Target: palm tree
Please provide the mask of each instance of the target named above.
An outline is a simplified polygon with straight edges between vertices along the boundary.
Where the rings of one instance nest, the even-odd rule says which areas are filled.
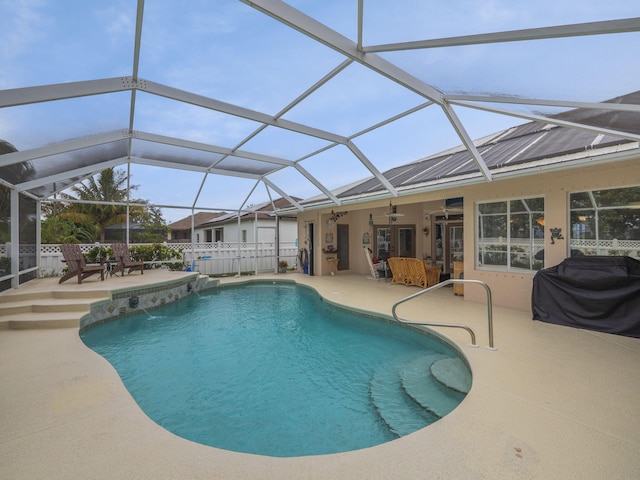
[[[64,198],[81,201],[98,202],[106,203],[71,203],[66,211],[60,214],[61,219],[71,220],[75,223],[87,225],[95,225],[101,243],[105,243],[105,228],[111,225],[126,222],[126,207],[121,205],[114,205],[113,202],[123,202],[127,200],[128,193],[127,184],[127,176],[125,170],[115,170],[111,168],[102,171],[97,175],[71,188],[71,192],[76,195],[64,195]],[[136,189],[138,185],[131,185],[128,189]]]

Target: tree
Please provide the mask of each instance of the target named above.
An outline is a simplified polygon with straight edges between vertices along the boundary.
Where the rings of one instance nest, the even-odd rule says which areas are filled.
[[[44,244],[69,243],[93,243],[96,238],[96,229],[76,224],[69,220],[63,220],[57,215],[50,216],[43,220],[41,224],[41,242]]]
[[[137,206],[130,209],[130,220],[139,224],[144,228],[142,232],[132,233],[131,239],[139,243],[148,243],[161,242],[165,240],[168,231],[168,227],[162,215],[161,208],[148,205],[144,207]],[[137,199],[132,201],[139,204],[148,202],[143,199]]]
[[[111,168],[102,171],[97,175],[71,188],[70,193],[61,195],[62,199],[75,200],[67,203],[44,204],[41,210],[45,219],[42,223],[42,243],[91,243],[98,241],[105,244],[107,227],[126,223],[127,209],[125,205],[114,205],[114,203],[125,203],[130,195],[127,189],[127,176],[125,171]],[[132,240],[138,242],[162,242],[166,237],[167,226],[160,208],[147,205],[148,201],[143,199],[130,199],[131,203],[139,204],[129,208],[129,220],[142,226],[143,232],[132,233]],[[130,185],[131,190],[137,189],[137,185]]]
[[[78,225],[90,226],[95,224],[101,244],[105,242],[105,230],[107,226],[126,222],[126,207],[122,205],[114,205],[113,202],[125,202],[128,196],[127,185],[127,176],[125,170],[116,170],[110,168],[102,171],[96,176],[89,179],[85,183],[81,183],[71,188],[71,192],[76,195],[64,194],[63,198],[73,200],[106,203],[70,203],[58,216],[63,220],[69,220]],[[129,189],[136,189],[138,185],[131,185]]]

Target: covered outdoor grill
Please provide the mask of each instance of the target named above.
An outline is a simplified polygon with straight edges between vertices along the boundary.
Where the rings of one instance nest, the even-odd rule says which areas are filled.
[[[626,256],[584,256],[568,258],[558,265],[538,272],[533,279],[532,303],[533,319],[550,323],[640,338],[640,261]]]

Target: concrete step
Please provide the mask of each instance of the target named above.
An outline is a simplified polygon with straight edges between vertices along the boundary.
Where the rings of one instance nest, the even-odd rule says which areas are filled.
[[[21,291],[7,291],[0,295],[0,304],[48,299],[65,300],[89,300],[93,301],[97,300],[111,298],[111,293],[107,290],[67,290],[45,291]]]
[[[39,329],[62,328],[79,328],[81,318],[83,314],[79,312],[74,313],[64,312],[31,313],[19,313],[0,317],[0,329]]]
[[[85,312],[89,310],[89,306],[91,302],[85,301],[77,302],[61,301],[57,301],[50,299],[43,299],[39,300],[14,302],[9,303],[7,302],[0,304],[0,318],[13,314],[24,313],[71,312]]]
[[[90,312],[90,305],[94,302],[109,299],[111,294],[107,291],[98,290],[82,291],[67,290],[69,291],[28,291],[7,292],[0,296],[0,329],[27,329],[50,328],[78,328],[82,317]]]

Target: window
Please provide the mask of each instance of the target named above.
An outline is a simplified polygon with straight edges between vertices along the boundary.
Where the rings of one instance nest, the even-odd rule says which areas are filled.
[[[242,242],[245,243],[247,242],[247,230],[245,229],[244,228],[241,232],[242,238]]]
[[[569,199],[571,231],[570,247],[574,256],[578,251],[584,255],[627,255],[640,259],[640,186],[570,193]]]
[[[223,228],[215,228],[214,230],[215,238],[215,242],[222,242],[224,241],[223,234]]]
[[[532,271],[539,270],[543,267],[544,229],[544,198],[538,197],[495,202],[481,203],[477,206],[478,223],[477,246],[477,258],[478,266],[494,268],[506,271]]]

